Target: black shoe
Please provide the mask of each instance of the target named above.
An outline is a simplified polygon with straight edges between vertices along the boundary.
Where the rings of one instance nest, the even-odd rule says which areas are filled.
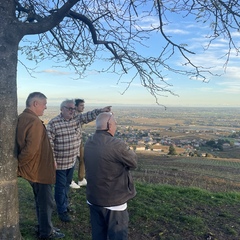
[[[46,239],[59,239],[64,237],[66,236],[62,233],[58,231],[53,231],[53,233]]]
[[[36,224],[35,229],[36,234],[39,234],[39,226],[37,225]],[[59,232],[60,232],[60,229],[56,227],[51,228],[54,230],[52,231]]]
[[[52,231],[54,232],[47,237],[39,237],[38,239],[44,240],[53,239],[59,239],[64,237],[66,236],[62,233],[57,231]]]
[[[64,213],[59,214],[59,219],[64,222],[71,222],[71,218],[70,217],[67,213],[68,212],[64,212]]]

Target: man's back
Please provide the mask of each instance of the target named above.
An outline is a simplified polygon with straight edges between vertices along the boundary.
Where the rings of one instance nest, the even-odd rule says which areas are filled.
[[[114,206],[123,204],[136,195],[135,187],[134,187],[129,169],[133,169],[136,168],[136,155],[123,141],[112,136],[107,131],[98,131],[86,142],[85,147],[84,154],[86,173],[86,177],[88,182],[87,189],[87,198],[90,203],[101,206]]]
[[[117,128],[116,121],[112,113],[100,113],[96,120],[96,133],[86,142],[84,150],[84,155],[87,183],[87,200],[89,205],[92,230],[92,240],[111,240],[115,239],[128,240],[128,228],[129,216],[127,208],[127,201],[136,195],[136,191],[131,176],[130,169],[136,168],[137,164],[137,155],[121,140],[113,137]]]

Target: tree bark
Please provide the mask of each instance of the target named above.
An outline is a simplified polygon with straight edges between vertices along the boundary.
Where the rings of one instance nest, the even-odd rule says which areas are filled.
[[[17,167],[16,150],[15,137],[17,117],[17,91],[16,82],[18,46],[21,37],[17,35],[16,26],[17,22],[12,11],[14,6],[13,1],[1,1],[0,6],[0,86],[0,239],[3,240],[17,239],[18,240],[22,239],[19,228],[18,196],[17,175]]]

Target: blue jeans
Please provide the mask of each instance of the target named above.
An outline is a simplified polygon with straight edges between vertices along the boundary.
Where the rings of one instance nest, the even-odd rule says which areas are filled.
[[[55,199],[58,213],[61,214],[65,212],[67,212],[68,204],[68,198],[69,186],[71,183],[73,177],[74,167],[74,165],[72,168],[64,170],[56,170],[56,174],[55,193]]]
[[[92,240],[127,240],[128,238],[128,227],[129,217],[127,209],[123,211],[113,211],[106,209],[106,208],[94,205],[89,205],[90,211],[91,222],[92,232]]]
[[[54,201],[52,191],[52,185],[48,184],[34,183],[30,181],[29,182],[32,187],[34,195],[36,208],[36,212],[38,221],[38,229],[39,237],[44,238],[46,238],[52,233],[53,229],[52,221],[51,220],[54,203]]]

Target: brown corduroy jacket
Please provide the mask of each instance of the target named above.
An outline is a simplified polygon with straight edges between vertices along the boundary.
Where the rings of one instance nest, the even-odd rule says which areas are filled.
[[[45,127],[42,122],[36,114],[29,109],[25,109],[18,117],[17,133],[18,157],[18,175],[30,181],[45,184],[55,184],[56,173],[55,166],[52,149],[49,141],[47,133]]]

